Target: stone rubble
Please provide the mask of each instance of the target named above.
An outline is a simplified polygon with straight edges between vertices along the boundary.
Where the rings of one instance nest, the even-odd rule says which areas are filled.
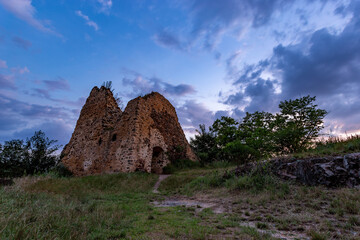
[[[360,187],[360,153],[352,153],[342,156],[330,157],[323,157],[304,159],[288,159],[280,158],[271,160],[267,162],[261,162],[260,166],[266,166],[272,173],[285,180],[294,180],[300,183],[311,186],[320,185],[324,185],[331,188],[346,186],[349,187]],[[238,167],[235,171],[236,175],[244,175],[254,170],[258,165],[254,163],[250,163]]]

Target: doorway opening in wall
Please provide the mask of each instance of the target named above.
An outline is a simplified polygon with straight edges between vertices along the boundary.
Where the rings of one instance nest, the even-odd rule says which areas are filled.
[[[165,154],[163,149],[162,148],[157,146],[153,148],[152,158],[151,165],[151,172],[153,173],[160,174],[162,173],[162,169],[164,160],[164,154]]]

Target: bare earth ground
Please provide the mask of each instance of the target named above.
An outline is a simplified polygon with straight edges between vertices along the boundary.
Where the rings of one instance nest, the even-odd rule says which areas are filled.
[[[358,208],[360,193],[358,189],[327,189],[323,187],[310,187],[291,185],[291,192],[288,196],[282,197],[276,196],[265,192],[256,194],[243,191],[230,191],[224,188],[211,189],[199,192],[191,196],[177,195],[163,197],[153,202],[153,205],[164,209],[176,206],[182,206],[193,211],[195,216],[199,216],[203,220],[202,224],[206,225],[210,224],[222,231],[220,235],[212,236],[216,239],[240,239],[238,233],[246,226],[258,229],[259,232],[268,234],[275,238],[284,239],[360,239],[360,220],[359,216],[360,212]]]
[[[166,175],[162,174],[164,175],[159,175],[159,179],[158,180],[154,186],[153,191],[153,193],[159,193],[158,189],[162,181],[163,181],[171,175]]]

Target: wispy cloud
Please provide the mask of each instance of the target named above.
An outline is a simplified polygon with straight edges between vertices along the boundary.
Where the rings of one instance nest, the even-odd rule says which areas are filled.
[[[60,77],[55,80],[44,80],[40,82],[44,85],[44,88],[35,88],[33,89],[34,93],[30,95],[40,97],[53,101],[58,102],[62,102],[63,100],[56,99],[52,97],[52,93],[55,91],[63,90],[64,91],[68,91],[70,90],[70,86],[67,80]]]
[[[133,97],[149,93],[153,91],[159,92],[169,97],[178,97],[187,95],[192,94],[196,92],[193,86],[186,84],[182,84],[174,85],[160,79],[156,77],[149,78],[142,75],[134,72],[131,77],[124,77],[122,81],[124,86],[129,86],[132,88],[132,92],[128,94],[129,97]]]
[[[187,37],[183,39],[178,36],[181,34],[171,34],[162,30],[155,35],[154,40],[157,44],[179,50],[185,50],[189,49],[178,46],[200,46],[194,42],[200,43],[201,47],[209,51],[214,51],[214,48],[221,42],[221,38],[226,34],[231,34],[237,37],[242,35],[248,28],[258,28],[267,24],[270,22],[275,12],[283,9],[288,6],[293,4],[294,1],[279,0],[265,1],[241,0],[243,1],[233,0],[212,1],[194,0],[182,1],[184,4],[184,8],[188,10],[188,19],[191,23],[190,31],[188,32]],[[219,59],[219,53],[215,54]]]
[[[181,41],[180,38],[169,31],[164,29],[160,32],[156,33],[153,38],[156,43],[161,46],[171,48],[178,50],[184,50],[188,49],[188,45],[185,41]]]
[[[26,66],[22,68],[21,67],[17,67],[11,68],[11,72],[15,73],[16,74],[21,74],[30,73],[30,71]]]
[[[111,9],[113,4],[112,0],[97,0],[97,1],[100,5],[100,11],[107,12]]]
[[[7,65],[6,61],[0,59],[0,68],[7,68]]]
[[[98,24],[91,20],[90,19],[87,15],[84,14],[79,10],[75,12],[77,15],[85,20],[87,25],[94,28],[95,31],[98,31],[99,29]]]
[[[8,75],[6,75],[0,74],[0,84],[1,88],[13,89],[13,90],[17,89],[15,85],[14,78],[12,76]]]
[[[36,13],[36,9],[32,5],[32,0],[0,0],[0,4],[7,10],[13,14],[20,19],[24,20],[25,21],[29,24],[42,31],[52,33],[58,36],[62,36],[44,24],[44,21],[39,20],[35,17]]]
[[[31,47],[32,43],[29,41],[16,36],[12,38],[13,43],[17,44],[15,45],[26,50]]]

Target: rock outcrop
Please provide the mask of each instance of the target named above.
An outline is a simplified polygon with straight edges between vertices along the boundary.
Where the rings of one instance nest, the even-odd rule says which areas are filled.
[[[353,153],[345,155],[333,157],[333,156],[303,159],[274,159],[268,162],[264,162],[260,163],[262,169],[266,166],[272,173],[285,180],[293,180],[303,184],[312,186],[317,185],[324,185],[331,188],[344,186],[351,187],[360,187],[360,153]],[[236,170],[236,175],[243,175],[251,172],[258,166],[254,163],[250,163],[239,167]]]
[[[62,162],[66,166],[76,175],[87,175],[103,173],[144,171],[148,172],[161,173],[164,166],[177,159],[182,158],[188,158],[195,161],[196,157],[186,139],[177,117],[175,109],[168,100],[164,98],[161,94],[154,92],[143,97],[139,97],[130,101],[123,113],[119,108],[110,90],[104,87],[99,88],[94,87],[82,109],[73,134],[70,141],[64,148],[62,155]]]

